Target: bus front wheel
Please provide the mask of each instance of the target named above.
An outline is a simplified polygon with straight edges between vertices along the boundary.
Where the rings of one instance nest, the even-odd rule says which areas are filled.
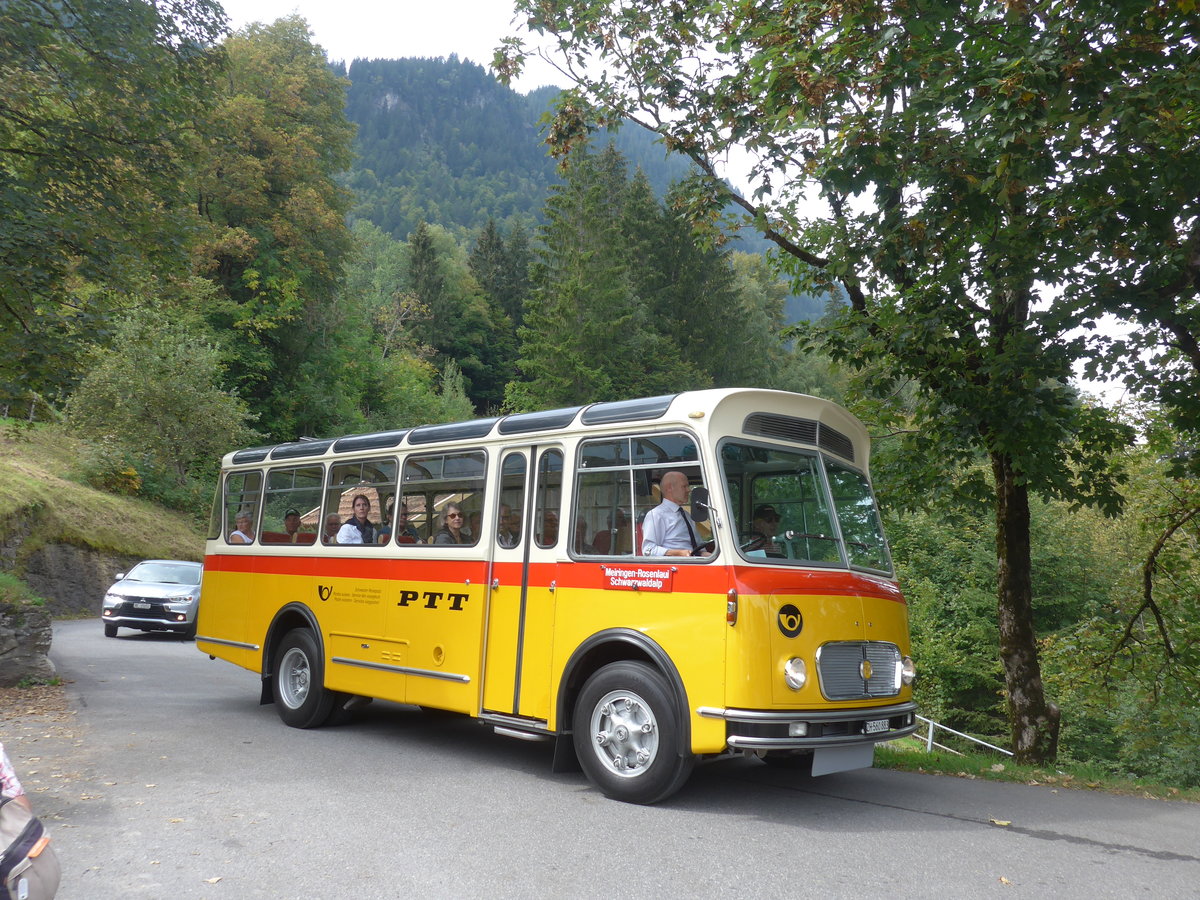
[[[573,715],[573,738],[578,759],[586,775],[608,797],[628,802],[647,804],[658,802],[676,792],[689,777],[695,758],[681,744],[674,701],[667,681],[659,671],[643,663],[626,661],[609,664],[593,674],[585,684],[579,696]]]
[[[298,728],[311,728],[324,724],[333,710],[335,695],[323,687],[323,664],[317,643],[310,630],[296,629],[284,636],[276,653],[272,684],[273,697],[280,717],[285,724]]]

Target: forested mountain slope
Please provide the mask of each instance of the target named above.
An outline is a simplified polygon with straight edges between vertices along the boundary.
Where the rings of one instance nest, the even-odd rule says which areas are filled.
[[[528,227],[539,221],[550,186],[559,181],[556,163],[547,154],[541,141],[539,120],[558,90],[550,86],[522,95],[501,84],[482,66],[453,57],[432,59],[354,60],[346,74],[351,83],[346,104],[347,117],[357,126],[356,159],[348,184],[357,195],[353,216],[368,219],[397,239],[404,240],[421,219],[460,233],[476,233],[491,217],[504,226],[520,222]],[[686,175],[689,162],[676,154],[669,157],[651,135],[631,126],[613,134],[614,141],[631,165],[642,168],[659,197],[670,183]]]

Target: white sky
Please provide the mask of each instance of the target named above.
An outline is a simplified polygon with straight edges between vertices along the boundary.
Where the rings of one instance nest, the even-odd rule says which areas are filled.
[[[445,57],[453,53],[489,69],[494,51],[502,38],[519,33],[509,0],[319,0],[220,0],[235,31],[253,22],[267,23],[296,13],[307,21],[315,43],[322,47],[330,60],[343,60],[348,64],[355,58]],[[545,84],[565,84],[564,80],[548,65],[535,59],[527,67],[525,75],[512,86],[523,93]]]

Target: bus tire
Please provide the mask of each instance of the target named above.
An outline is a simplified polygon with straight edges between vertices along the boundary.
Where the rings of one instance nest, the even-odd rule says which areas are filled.
[[[588,679],[579,695],[573,714],[573,738],[578,759],[587,777],[609,798],[646,805],[657,802],[676,792],[689,777],[695,758],[681,744],[681,736],[677,727],[677,712],[669,684],[659,671],[642,662],[624,661],[603,666]]]
[[[323,663],[316,640],[310,630],[298,627],[284,636],[276,653],[272,681],[272,692],[278,713],[283,722],[292,727],[308,729],[322,725],[328,720],[333,710],[335,694],[323,687]]]

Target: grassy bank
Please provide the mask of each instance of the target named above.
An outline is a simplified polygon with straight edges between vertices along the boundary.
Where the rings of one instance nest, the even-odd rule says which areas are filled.
[[[203,536],[192,518],[135,497],[116,496],[90,487],[81,480],[87,448],[58,424],[16,428],[0,423],[0,530],[0,540],[20,535],[24,543],[18,556],[18,571],[20,557],[46,543],[63,543],[111,554],[134,557],[159,557],[199,560],[203,553]]]
[[[997,754],[957,754],[936,750],[928,753],[912,738],[876,747],[875,767],[931,774],[1044,786],[1054,789],[1088,790],[1154,799],[1200,802],[1200,790],[1179,788],[1141,780],[1116,777],[1094,766],[1065,763],[1044,767],[1021,765]]]

